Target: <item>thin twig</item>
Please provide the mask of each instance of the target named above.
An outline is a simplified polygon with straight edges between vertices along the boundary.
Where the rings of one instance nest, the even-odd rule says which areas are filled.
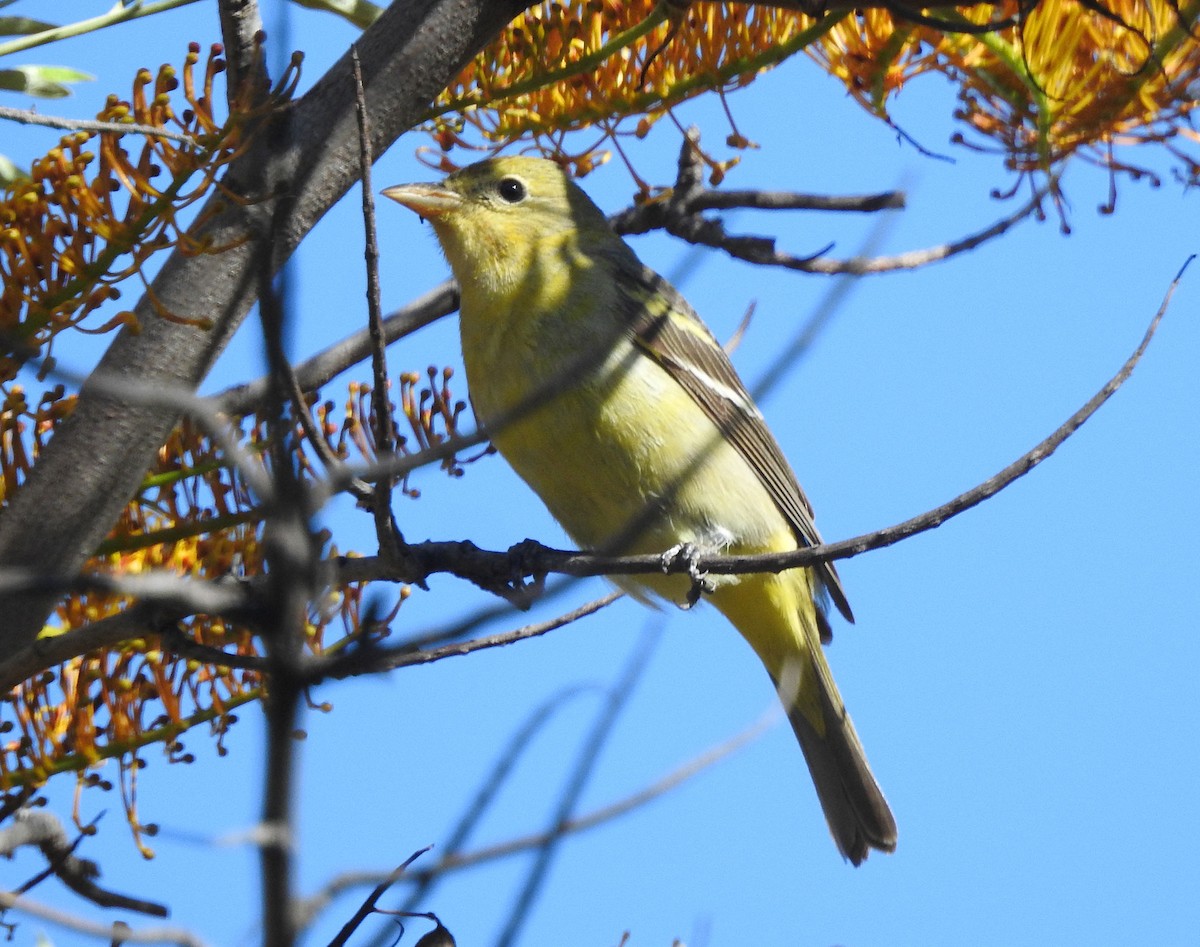
[[[973,249],[1004,233],[1021,220],[1039,210],[1046,191],[1039,191],[1023,207],[980,231],[945,244],[886,257],[857,256],[844,260],[826,258],[827,249],[814,254],[798,256],[777,251],[774,237],[729,234],[720,220],[703,217],[703,210],[737,208],[877,211],[905,207],[904,195],[898,191],[857,197],[822,197],[787,192],[711,190],[705,186],[696,147],[698,132],[689,128],[682,146],[676,183],[667,199],[634,206],[608,218],[615,230],[622,234],[638,234],[660,229],[691,244],[718,249],[747,262],[827,275],[879,273],[914,269]],[[1056,179],[1047,188],[1053,189]]]
[[[155,138],[169,140],[188,145],[195,144],[195,139],[187,135],[167,131],[157,127],[131,123],[121,123],[79,119],[71,119],[42,115],[36,112],[4,106],[0,106],[0,119],[7,119],[23,124],[47,127],[71,131],[104,132],[120,134],[139,134]]]
[[[558,711],[568,706],[572,699],[598,689],[590,686],[571,685],[556,692],[534,709],[497,755],[492,767],[480,782],[475,796],[465,807],[457,823],[447,839],[440,847],[442,859],[455,857],[463,848],[471,833],[485,815],[535,737]],[[425,876],[410,892],[401,906],[403,910],[411,911],[427,899],[440,876]]]
[[[0,909],[21,911],[45,921],[94,938],[125,944],[173,944],[182,947],[206,947],[206,942],[190,931],[179,928],[160,927],[137,930],[118,922],[111,925],[106,925],[89,921],[26,898],[0,892]]]
[[[748,727],[726,740],[708,749],[649,784],[622,798],[560,823],[555,829],[517,837],[501,843],[463,854],[446,850],[437,863],[429,868],[409,872],[403,877],[404,882],[428,885],[447,874],[541,847],[553,833],[578,834],[599,826],[653,802],[760,737],[781,719],[782,710],[774,700],[767,712]],[[392,873],[355,871],[341,874],[329,880],[308,902],[322,908],[347,890],[365,885],[374,885],[391,877]]]
[[[285,375],[284,382],[292,406],[306,439],[317,455],[326,470],[340,470],[344,465],[343,459],[338,456],[326,440],[323,432],[319,428],[310,408],[293,366],[288,361],[280,366]],[[346,482],[346,490],[359,502],[369,502],[375,496],[375,488],[352,476]]]
[[[374,913],[377,901],[391,886],[401,879],[408,867],[418,858],[430,850],[433,846],[428,846],[413,853],[386,878],[377,885],[352,916],[329,943],[329,947],[343,947],[353,933],[370,914]]]
[[[690,207],[693,211],[708,210],[749,209],[786,210],[808,210],[869,213],[892,209],[902,209],[906,207],[906,194],[901,191],[890,191],[861,195],[820,195],[791,192],[759,190],[727,190],[707,189],[690,200]]]
[[[198,613],[237,615],[245,613],[252,603],[240,581],[223,578],[206,581],[176,575],[165,570],[126,574],[86,573],[72,577],[49,576],[26,570],[0,570],[0,594],[32,592],[75,593],[99,591],[114,595],[131,597],[161,607],[169,613],[178,612],[187,615]]]
[[[1186,267],[1195,258],[1190,256],[1171,284],[1139,345],[1118,371],[1102,388],[1048,437],[986,481],[931,510],[894,525],[842,541],[785,552],[753,555],[700,555],[690,561],[664,562],[662,555],[604,556],[553,549],[527,541],[519,545],[520,555],[487,551],[465,543],[421,543],[410,547],[426,575],[442,571],[463,572],[444,568],[450,563],[471,573],[471,579],[484,587],[514,561],[520,561],[528,575],[558,573],[575,577],[689,572],[692,567],[715,574],[745,574],[782,571],[855,556],[870,550],[881,548],[930,529],[992,497],[1047,458],[1101,407],[1129,377],[1153,338]],[[342,562],[348,579],[364,582],[382,566],[365,558]]]
[[[48,923],[102,940],[121,943],[174,943],[180,947],[206,947],[206,943],[191,931],[180,928],[146,928],[136,930],[118,921],[111,924],[99,924],[26,898],[0,891],[0,910],[21,911]]]
[[[295,367],[295,374],[303,392],[316,391],[335,377],[367,358],[371,353],[373,345],[369,329],[362,329],[325,349]],[[458,306],[458,291],[455,281],[447,280],[429,292],[383,319],[384,338],[389,344],[455,311]],[[232,387],[210,397],[216,409],[225,415],[238,416],[252,413],[263,405],[269,383],[268,377],[264,376],[254,381]]]
[[[551,831],[545,831],[519,837],[454,857],[444,857],[431,867],[409,873],[405,880],[418,883],[427,877],[455,872],[540,847],[556,831],[563,834],[577,834],[604,824],[657,799],[758,738],[781,718],[781,709],[775,701],[770,710],[749,727],[722,743],[705,751],[654,782],[622,798],[577,817],[567,819]],[[380,875],[346,877],[343,883],[336,879],[328,886],[335,889],[344,884],[373,883]]]
[[[517,629],[466,641],[458,641],[436,648],[428,649],[428,643],[458,637],[463,633],[456,628],[450,631],[443,630],[393,647],[333,658],[330,666],[323,671],[325,675],[338,678],[368,674],[411,666],[428,664],[451,657],[461,656],[534,638],[566,626],[611,604],[623,596],[623,592],[615,590],[549,620],[527,625]],[[313,674],[321,673],[320,666],[314,666]]]
[[[525,882],[510,910],[508,919],[496,943],[500,947],[509,947],[517,941],[519,933],[548,874],[551,863],[567,831],[565,827],[594,771],[601,752],[614,731],[616,722],[621,712],[627,705],[635,686],[648,666],[651,652],[658,641],[660,627],[643,634],[580,749],[575,765],[561,794],[544,840],[537,850],[537,855],[527,874]]]
[[[382,325],[381,294],[378,269],[379,253],[377,244],[369,118],[367,111],[363,79],[357,45],[351,44],[350,56],[355,89],[356,115],[359,132],[359,152],[365,243],[364,253],[367,281],[368,324],[371,341],[373,384],[371,396],[374,419],[374,434],[376,453],[385,456],[394,455],[396,441],[389,390],[385,336]],[[393,481],[389,478],[382,478],[375,482],[372,509],[380,555],[400,560],[400,540],[391,509]]]
[[[178,624],[164,626],[158,630],[161,649],[177,656],[222,668],[233,668],[253,671],[264,674],[268,673],[272,667],[270,660],[261,656],[227,652],[222,649],[201,644],[185,635]]]
[[[1025,204],[1012,213],[981,230],[947,243],[890,256],[836,260],[819,257],[794,266],[785,263],[777,264],[809,272],[832,275],[845,274],[865,275],[914,269],[952,257],[971,250],[1005,233],[1018,223],[1040,210],[1041,202],[1052,185],[1048,185],[1046,191],[1039,191]]]
[[[117,3],[106,12],[94,17],[11,39],[0,45],[0,57],[110,27],[115,24],[173,9],[193,3],[197,0],[160,0],[160,2]]]
[[[136,601],[121,612],[73,629],[69,633],[37,639],[30,645],[0,662],[0,693],[4,693],[48,668],[96,650],[115,647],[124,641],[160,632],[198,614],[219,614],[228,619],[243,610],[230,599],[209,599],[205,606],[199,603],[207,585],[209,592],[229,580],[204,582],[165,575],[151,574],[144,576],[124,576],[118,584],[109,586],[93,581],[94,576],[79,577],[80,586],[64,585],[55,589],[60,592],[100,589],[116,592],[119,587],[126,590],[120,594],[139,595],[146,587],[131,580],[173,580],[190,586],[183,595],[171,593],[160,598],[150,598]],[[256,660],[205,648],[206,658],[219,666],[238,666]],[[183,654],[187,646],[180,644],[180,648],[169,648]],[[250,594],[240,600],[246,604],[253,599]],[[30,583],[26,588],[40,588]],[[255,579],[246,585],[257,585]]]

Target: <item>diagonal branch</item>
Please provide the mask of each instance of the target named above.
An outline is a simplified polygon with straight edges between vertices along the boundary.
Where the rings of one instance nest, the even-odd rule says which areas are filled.
[[[935,508],[894,525],[842,541],[798,549],[790,552],[739,556],[705,555],[664,560],[662,555],[604,556],[557,550],[527,540],[505,553],[490,552],[462,542],[415,544],[408,550],[420,563],[423,577],[438,571],[450,571],[487,588],[489,583],[524,587],[524,577],[558,573],[578,577],[605,575],[706,572],[716,574],[738,574],[781,571],[846,558],[889,545],[933,528],[992,497],[1052,455],[1072,435],[1124,384],[1149,346],[1185,269],[1195,257],[1190,257],[1174,279],[1136,349],[1113,376],[1090,399],[1049,436],[991,478]],[[409,579],[375,558],[345,559],[338,563],[342,581],[367,581],[385,576],[402,582]],[[419,456],[405,458],[406,464],[418,464]],[[364,479],[371,479],[373,474],[363,473]]]

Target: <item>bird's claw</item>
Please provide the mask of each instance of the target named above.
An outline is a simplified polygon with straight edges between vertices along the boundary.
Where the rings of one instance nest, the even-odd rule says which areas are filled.
[[[699,566],[697,561],[703,552],[692,543],[685,542],[670,548],[663,553],[661,559],[663,571],[669,574],[685,570],[691,582],[683,603],[679,603],[681,608],[687,610],[695,606],[703,595],[712,593],[715,589],[715,584]],[[683,570],[679,569],[681,564],[687,567]]]
[[[537,561],[545,546],[531,539],[526,539],[508,548],[510,571],[503,584],[505,589],[500,594],[521,610],[527,610],[538,597],[543,593],[545,584],[545,573]]]

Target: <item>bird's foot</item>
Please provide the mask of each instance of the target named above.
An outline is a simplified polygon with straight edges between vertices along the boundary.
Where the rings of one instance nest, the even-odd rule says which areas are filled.
[[[698,561],[704,551],[692,543],[685,542],[672,547],[664,552],[661,557],[663,572],[669,574],[685,571],[690,580],[690,585],[683,603],[679,603],[680,607],[686,610],[695,606],[703,594],[712,593],[715,589],[715,584],[699,566]]]

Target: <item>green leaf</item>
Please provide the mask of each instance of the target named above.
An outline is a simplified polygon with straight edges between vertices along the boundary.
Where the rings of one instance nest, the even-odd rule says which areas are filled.
[[[8,186],[15,183],[20,180],[28,178],[28,174],[5,156],[0,153],[0,186]]]
[[[46,98],[58,98],[70,95],[71,91],[65,83],[93,80],[93,76],[68,67],[48,66],[22,66],[9,69],[0,69],[0,89],[27,94],[32,96]]]
[[[335,14],[345,19],[355,26],[364,29],[372,23],[381,15],[383,9],[368,0],[292,0],[298,5]]]
[[[49,23],[26,17],[0,17],[0,35],[29,35],[56,28],[56,24]]]

